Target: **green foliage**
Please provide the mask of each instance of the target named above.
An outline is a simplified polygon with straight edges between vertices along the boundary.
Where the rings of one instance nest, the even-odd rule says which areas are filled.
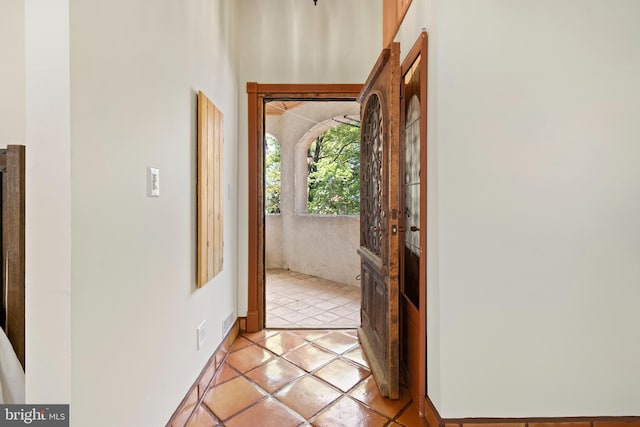
[[[265,213],[270,214],[276,214],[280,213],[281,174],[280,167],[280,145],[278,141],[270,135],[267,135],[265,143],[266,147],[265,152]]]
[[[342,215],[359,215],[360,211],[359,189],[360,153],[360,128],[341,124],[320,135],[311,145],[308,152],[309,169],[308,182],[308,213],[331,215],[335,214]]]

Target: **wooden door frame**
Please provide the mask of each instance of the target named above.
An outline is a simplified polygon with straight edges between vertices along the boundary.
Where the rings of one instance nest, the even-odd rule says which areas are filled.
[[[428,36],[426,32],[422,32],[401,64],[401,74],[403,78],[418,58],[420,58],[420,118],[421,122],[420,131],[420,167],[421,171],[420,180],[420,232],[421,252],[419,270],[419,299],[420,303],[419,312],[419,346],[420,350],[419,361],[420,366],[418,388],[419,392],[418,407],[420,414],[425,414],[427,391],[427,367],[426,340],[427,304],[426,260],[427,256],[427,162],[427,95],[428,73]],[[404,122],[405,108],[403,102],[402,111],[402,121]],[[404,129],[404,123],[401,128]]]
[[[248,306],[246,327],[248,332],[256,332],[264,329],[265,319],[265,261],[264,204],[264,165],[263,161],[264,151],[263,143],[264,139],[264,103],[274,100],[289,100],[356,101],[362,89],[362,84],[261,84],[254,82],[247,82],[248,104],[248,263]]]

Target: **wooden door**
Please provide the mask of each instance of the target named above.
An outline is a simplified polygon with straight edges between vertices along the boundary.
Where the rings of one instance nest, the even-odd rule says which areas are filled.
[[[361,286],[362,291],[360,341],[382,395],[392,398],[399,398],[399,320],[398,311],[399,289],[399,244],[400,196],[399,157],[400,138],[400,76],[399,43],[392,43],[388,48],[383,50],[367,81],[359,98],[361,105],[361,221],[360,230]]]

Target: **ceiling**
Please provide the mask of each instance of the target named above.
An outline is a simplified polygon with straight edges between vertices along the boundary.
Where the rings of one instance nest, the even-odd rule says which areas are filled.
[[[294,109],[302,105],[307,103],[309,101],[271,101],[266,104],[265,110],[265,114],[268,115],[276,116],[284,114],[284,112]]]

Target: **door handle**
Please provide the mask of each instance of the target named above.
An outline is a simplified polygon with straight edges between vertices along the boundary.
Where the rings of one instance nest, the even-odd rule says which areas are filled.
[[[392,232],[394,235],[397,231],[401,232],[405,232],[406,230],[403,226],[395,227],[397,226],[392,226]],[[420,228],[415,226],[411,226],[410,229],[410,231],[415,232],[420,230]]]

